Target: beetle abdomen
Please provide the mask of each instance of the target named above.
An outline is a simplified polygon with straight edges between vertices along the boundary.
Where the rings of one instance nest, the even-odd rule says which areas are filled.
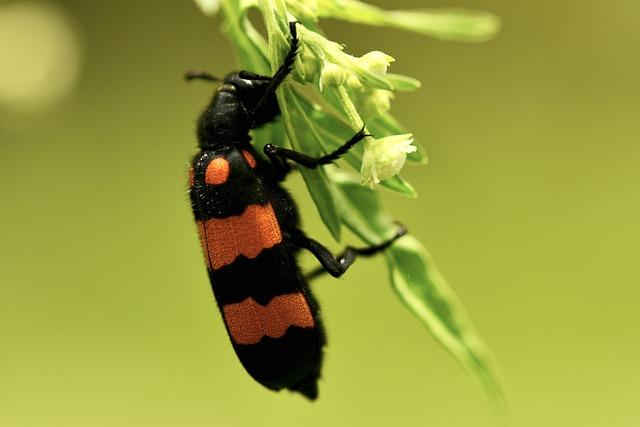
[[[317,396],[317,381],[321,366],[324,335],[315,304],[300,273],[293,254],[287,247],[282,229],[268,193],[256,168],[258,162],[247,150],[232,149],[218,152],[210,151],[200,153],[194,160],[191,178],[191,199],[212,287],[234,348],[245,369],[259,382],[269,388],[277,390],[284,388],[298,391],[312,399]]]

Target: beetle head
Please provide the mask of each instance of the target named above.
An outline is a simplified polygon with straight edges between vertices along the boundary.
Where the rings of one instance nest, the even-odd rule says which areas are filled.
[[[263,76],[246,71],[241,71],[227,75],[218,89],[219,92],[228,92],[235,93],[243,107],[249,112],[253,114],[253,120],[252,127],[258,127],[273,120],[280,112],[275,93],[264,94],[269,90],[269,84],[271,81],[271,77]]]

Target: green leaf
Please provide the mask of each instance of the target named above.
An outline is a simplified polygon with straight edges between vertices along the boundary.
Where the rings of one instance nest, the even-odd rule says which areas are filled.
[[[284,0],[258,0],[259,7],[262,12],[268,36],[268,51],[269,61],[271,65],[271,72],[274,73],[282,63],[289,47],[289,25],[287,19],[286,5]]]
[[[409,92],[415,91],[421,87],[421,82],[416,79],[411,77],[398,74],[391,73],[387,73],[386,76],[387,81],[392,84],[394,90]]]
[[[317,22],[317,6],[307,0],[287,0],[287,5],[291,14],[292,13],[299,20],[305,22]]]
[[[315,127],[301,106],[297,97],[288,87],[283,87],[287,104],[290,108],[288,112],[282,114],[292,148],[316,157],[322,155],[320,137],[315,131]],[[301,173],[313,200],[323,221],[335,239],[340,242],[341,236],[341,222],[335,202],[333,186],[327,177],[324,168],[311,169],[305,168],[299,168]]]
[[[342,220],[362,241],[370,245],[378,244],[393,236],[395,228],[394,222],[384,209],[376,192],[367,187],[360,185],[359,181],[350,174],[335,168],[326,168],[332,182],[337,185],[336,200]]]
[[[347,124],[323,110],[316,104],[298,94],[297,99],[300,106],[310,119],[314,130],[318,137],[318,141],[323,148],[325,153],[331,152],[340,147],[354,135],[360,129],[353,129]],[[341,157],[341,158],[356,170],[359,171],[361,166],[364,149],[362,144],[358,144]]]
[[[403,10],[387,10],[355,0],[340,0],[339,2],[323,1],[318,15],[332,17],[356,23],[378,26],[385,26],[412,31],[444,40],[468,42],[483,42],[491,39],[499,32],[501,25],[500,19],[492,13],[468,9],[425,9]]]
[[[475,330],[463,308],[446,281],[436,267],[431,257],[421,243],[412,236],[405,236],[397,241],[386,253],[390,277],[395,291],[406,306],[426,327],[435,339],[470,373],[478,379],[496,405],[503,407],[506,401],[501,379],[491,355]]]
[[[382,181],[380,184],[386,188],[394,192],[406,197],[412,198],[416,198],[418,195],[414,188],[405,180],[399,175],[395,175],[395,176],[389,179]]]
[[[226,34],[228,39],[232,41],[236,58],[243,68],[258,73],[268,73],[270,68],[268,61],[261,46],[246,35],[256,32],[249,21],[246,17],[245,10],[240,7],[238,0],[229,0],[231,1],[221,3],[225,13],[230,19],[226,19],[222,26],[222,30]]]
[[[333,192],[326,175],[323,169],[312,170],[306,169],[300,169],[302,175],[308,190],[324,223],[336,241],[341,241],[341,222],[335,205]]]
[[[489,353],[450,287],[435,266],[431,258],[420,242],[411,235],[407,235],[398,240],[385,252],[391,280],[395,290],[402,301],[417,318],[422,322],[441,345],[454,356],[463,367],[481,382],[488,394],[497,405],[504,405],[505,399],[500,376]],[[396,227],[392,218],[386,213],[378,196],[374,191],[362,186],[347,173],[333,169],[329,169],[331,180],[336,183],[339,190],[336,198],[343,221],[359,238],[368,244],[377,244],[392,236]]]
[[[398,11],[389,12],[388,23],[396,27],[413,31],[447,41],[472,42],[484,42],[494,38],[501,28],[501,21],[496,15],[482,11],[466,9],[432,9],[434,10]]]

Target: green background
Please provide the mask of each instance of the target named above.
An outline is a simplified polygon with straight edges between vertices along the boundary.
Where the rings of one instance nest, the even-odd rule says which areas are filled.
[[[428,6],[472,6],[496,12],[505,21],[501,36],[485,45],[446,43],[412,34],[327,21],[324,26],[331,39],[346,43],[354,55],[379,49],[397,58],[392,71],[415,76],[424,83],[420,92],[399,95],[392,106],[395,113],[427,148],[431,162],[427,167],[407,167],[405,175],[421,194],[416,201],[385,194],[395,216],[426,243],[495,354],[508,384],[512,407],[507,419],[494,416],[477,386],[404,309],[387,282],[383,259],[362,260],[341,280],[326,278],[315,283],[330,338],[318,403],[311,404],[297,395],[270,392],[253,382],[235,358],[211,295],[185,191],[186,161],[194,151],[193,122],[213,90],[204,84],[185,85],[180,77],[185,69],[197,66],[221,75],[235,67],[229,43],[218,33],[219,18],[206,19],[190,1],[63,1],[56,2],[73,18],[81,35],[84,67],[75,91],[52,111],[29,114],[0,109],[0,426],[259,426],[304,425],[487,426],[511,424],[519,426],[636,426],[640,424],[639,320],[636,308],[640,294],[637,254],[640,241],[638,184],[640,180],[640,60],[638,54],[640,3],[632,1],[429,1]],[[298,176],[287,184],[300,199],[308,233],[339,249],[324,230]],[[423,1],[376,1],[395,7],[424,7]]]

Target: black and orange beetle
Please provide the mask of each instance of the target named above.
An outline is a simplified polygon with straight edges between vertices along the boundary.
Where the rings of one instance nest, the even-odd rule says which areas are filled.
[[[292,70],[297,51],[298,41],[295,23],[290,23],[290,49],[282,65],[272,77],[258,75],[245,71],[231,73],[224,78],[217,89],[210,104],[199,118],[197,129],[199,152],[193,159],[190,171],[190,196],[212,288],[234,348],[243,366],[256,381],[273,390],[287,389],[298,392],[312,400],[317,399],[325,335],[318,312],[318,306],[295,259],[300,249],[309,250],[319,261],[323,270],[336,277],[341,276],[359,255],[367,256],[383,250],[404,233],[404,229],[399,229],[394,238],[379,245],[366,248],[347,247],[337,258],[323,245],[307,236],[300,228],[296,204],[280,183],[291,170],[290,161],[309,169],[333,162],[365,137],[364,128],[333,153],[317,158],[270,144],[264,147],[265,158],[259,157],[250,142],[249,130],[274,120],[280,113],[275,91]],[[187,79],[219,80],[205,72],[187,72]]]

